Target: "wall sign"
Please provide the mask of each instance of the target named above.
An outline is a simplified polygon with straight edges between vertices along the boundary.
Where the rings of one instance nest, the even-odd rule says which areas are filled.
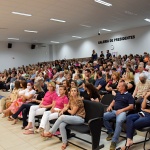
[[[123,37],[115,38],[107,40],[98,41],[98,44],[102,44],[112,42],[116,42],[125,40],[134,39],[135,39],[135,35],[130,35],[132,36],[127,36]]]

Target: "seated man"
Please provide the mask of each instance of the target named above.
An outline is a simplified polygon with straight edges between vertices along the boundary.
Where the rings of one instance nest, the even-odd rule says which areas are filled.
[[[126,83],[124,82],[120,82],[117,87],[119,92],[116,95],[114,99],[107,109],[107,111],[108,112],[104,113],[104,119],[103,117],[104,123],[104,125],[108,131],[108,137],[105,139],[108,141],[112,139],[111,145],[110,146],[110,150],[115,150],[121,130],[122,123],[126,120],[126,115],[128,111],[133,109],[134,107],[134,100],[131,94],[127,92],[127,88],[128,88]],[[116,118],[116,125],[115,130],[114,132],[109,121],[115,118]]]
[[[102,72],[100,71],[98,71],[97,74],[97,78],[95,82],[95,85],[94,85],[98,91],[103,90],[104,91],[105,90],[106,82],[103,78],[102,76]]]

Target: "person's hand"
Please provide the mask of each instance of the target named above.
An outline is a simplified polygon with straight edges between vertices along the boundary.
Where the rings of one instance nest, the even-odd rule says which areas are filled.
[[[55,111],[53,108],[49,111],[52,113],[56,112]]]
[[[91,101],[94,101],[93,97],[92,99],[91,97]]]
[[[36,99],[31,99],[31,102],[36,102]]]
[[[38,106],[41,108],[45,108],[45,106],[41,104]]]
[[[110,105],[107,109],[107,113],[108,112],[112,111],[112,107]]]
[[[112,91],[112,95],[114,95],[115,97],[116,93],[115,91],[114,91]]]
[[[121,109],[120,109],[116,111],[116,115],[118,115],[124,111]]]
[[[63,114],[63,110],[59,112],[58,116],[64,115]]]

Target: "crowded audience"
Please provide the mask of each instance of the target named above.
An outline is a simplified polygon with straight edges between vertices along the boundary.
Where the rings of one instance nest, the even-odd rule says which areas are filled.
[[[127,142],[125,146],[119,148],[123,150],[132,146],[133,142],[133,136],[134,130],[149,126],[150,126],[150,122],[148,122],[150,111],[149,103],[150,95],[150,54],[144,52],[144,55],[133,54],[121,56],[121,55],[116,56],[111,54],[108,49],[105,56],[102,50],[100,55],[94,49],[90,58],[64,60],[57,60],[49,62],[45,62],[24,66],[24,65],[17,68],[10,68],[0,73],[0,89],[4,92],[10,92],[8,97],[5,97],[1,99],[0,113],[3,113],[3,117],[8,117],[8,120],[13,120],[13,124],[17,124],[17,119],[23,118],[23,124],[22,129],[25,129],[24,134],[31,134],[38,133],[42,131],[41,135],[44,137],[51,137],[57,130],[59,128],[62,138],[63,143],[61,148],[64,149],[68,146],[65,128],[66,124],[83,124],[86,112],[85,112],[82,100],[89,100],[95,102],[101,102],[102,97],[106,94],[111,94],[115,96],[113,101],[112,101],[104,114],[104,125],[108,132],[107,141],[111,140],[110,150],[115,150],[119,141],[119,137],[122,127],[123,122],[127,121]],[[35,130],[35,118],[39,115],[43,115],[39,128]],[[109,120],[116,119],[116,124],[115,131],[111,126]],[[49,120],[57,119],[54,125],[50,129]],[[138,111],[145,115],[140,119]],[[147,123],[142,124],[140,123],[147,120]],[[65,114],[64,113],[67,112],[71,115]],[[128,115],[129,111],[133,112]],[[48,132],[44,132],[45,129]]]

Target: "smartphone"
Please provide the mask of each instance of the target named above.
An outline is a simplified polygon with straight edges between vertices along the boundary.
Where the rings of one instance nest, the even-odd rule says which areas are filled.
[[[145,115],[142,111],[137,114],[141,117],[145,117]]]

